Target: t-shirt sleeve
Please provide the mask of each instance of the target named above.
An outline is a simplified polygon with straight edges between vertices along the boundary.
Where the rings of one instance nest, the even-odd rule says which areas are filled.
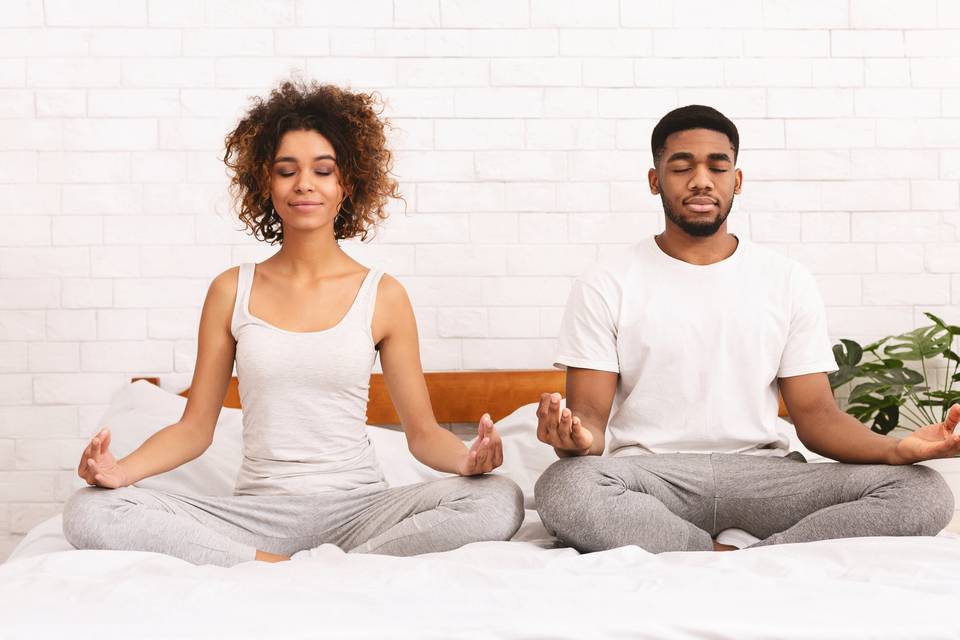
[[[777,377],[783,378],[821,372],[831,372],[838,369],[833,355],[827,328],[826,315],[823,302],[813,276],[799,267],[794,269],[791,279],[791,312],[786,344],[781,359]]]
[[[577,279],[572,286],[561,325],[559,339],[559,352],[553,365],[560,368],[573,367],[600,370],[619,373],[620,369],[617,348],[617,331],[615,318],[611,308],[611,300],[596,287],[582,279]]]

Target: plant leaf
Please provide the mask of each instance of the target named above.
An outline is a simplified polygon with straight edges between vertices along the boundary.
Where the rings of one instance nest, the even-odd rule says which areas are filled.
[[[875,351],[893,337],[891,336],[887,336],[877,341],[863,347],[863,351],[873,352],[877,352]]]
[[[841,339],[840,344],[833,345],[833,351],[837,365],[843,365],[856,366],[862,358],[863,353],[863,349],[857,342],[847,339]]]
[[[934,325],[933,326],[921,327],[895,337],[896,343],[886,346],[883,351],[888,356],[908,361],[934,357],[950,347],[952,339],[948,330]]]
[[[874,376],[877,380],[890,385],[914,386],[925,381],[922,374],[912,369],[901,367],[897,368],[889,369],[876,372]]]
[[[879,411],[871,427],[871,430],[882,435],[886,435],[896,427],[899,421],[899,406],[890,406],[884,408]]]
[[[879,382],[866,382],[858,385],[851,390],[849,400],[851,403],[855,403],[859,401],[860,396],[865,395],[869,395],[875,392],[880,392],[885,389],[889,389],[889,385]]]
[[[863,351],[862,347],[855,341],[846,339],[842,339],[840,344],[835,344],[832,348],[835,359],[838,366],[838,370],[827,375],[832,391],[861,375],[861,371],[857,365],[860,361],[862,357]]]
[[[938,327],[946,329],[947,327],[944,321],[935,315],[929,312],[924,312],[924,315],[929,319],[933,321]]]

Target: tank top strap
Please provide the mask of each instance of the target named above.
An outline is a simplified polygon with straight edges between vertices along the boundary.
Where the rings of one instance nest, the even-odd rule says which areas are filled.
[[[236,340],[237,330],[242,323],[247,320],[247,302],[252,285],[254,271],[254,267],[253,263],[243,263],[239,265],[237,290],[231,324],[231,330]]]
[[[385,273],[380,268],[371,268],[370,272],[367,276],[361,290],[358,295],[358,308],[363,310],[364,325],[367,330],[371,330],[379,283]]]

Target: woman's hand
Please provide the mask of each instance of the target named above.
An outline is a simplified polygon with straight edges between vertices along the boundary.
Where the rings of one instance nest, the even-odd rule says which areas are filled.
[[[109,451],[110,433],[108,429],[104,428],[94,436],[88,446],[84,449],[78,469],[78,475],[85,480],[88,484],[112,489],[128,486],[127,476],[123,468]]]
[[[500,466],[503,462],[502,441],[494,426],[489,414],[484,414],[478,425],[478,435],[470,449],[464,455],[457,467],[457,473],[462,476],[479,475],[490,471]]]

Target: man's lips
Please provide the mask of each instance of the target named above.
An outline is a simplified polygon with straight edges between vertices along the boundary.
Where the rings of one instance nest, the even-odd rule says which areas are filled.
[[[717,205],[716,201],[710,198],[698,197],[694,197],[683,202],[685,206],[692,211],[699,213],[707,213],[713,210]]]

